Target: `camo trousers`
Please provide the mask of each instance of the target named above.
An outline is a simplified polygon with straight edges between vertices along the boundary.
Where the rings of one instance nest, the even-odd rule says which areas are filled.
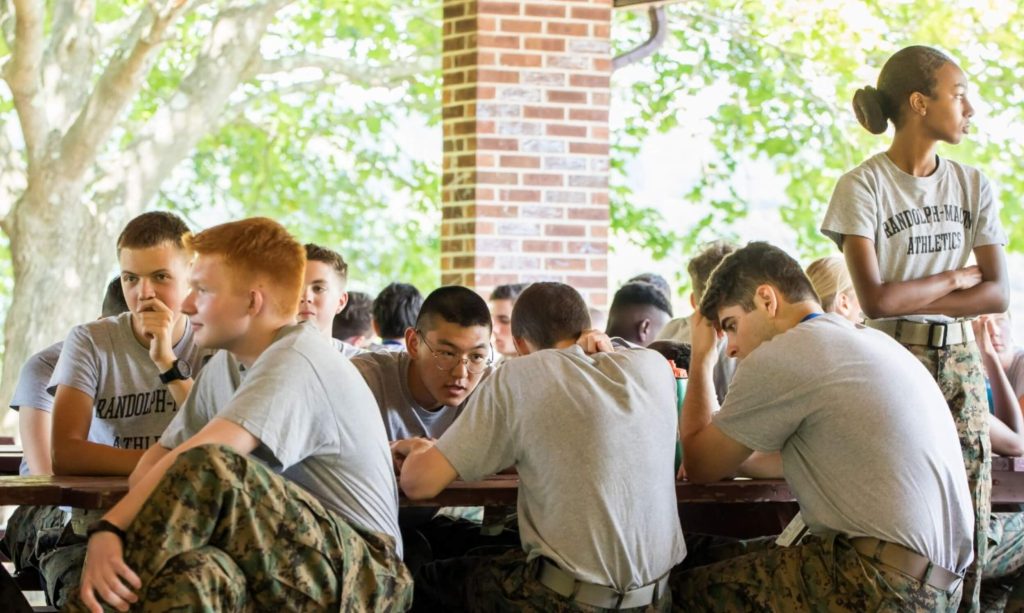
[[[684,570],[678,568],[670,575],[673,609],[679,611],[747,612],[752,611],[821,612],[853,612],[954,611],[960,600],[960,585],[952,593],[934,588],[896,570],[874,562],[856,551],[844,537],[825,538],[808,536],[798,545],[787,547],[768,545],[762,550],[712,564]]]
[[[1024,611],[1024,511],[1014,513],[993,513],[990,518],[988,560],[983,570],[983,578],[981,592],[981,607],[983,611]]]
[[[578,603],[556,593],[536,580],[540,561],[539,557],[527,562],[526,555],[521,549],[493,556],[468,556],[439,561],[424,566],[416,578],[414,610],[426,612],[449,611],[523,612],[528,613],[565,613],[574,612],[597,613],[609,610]],[[622,610],[637,613],[667,612],[671,605],[670,594],[664,594],[649,606]]]
[[[84,537],[75,533],[68,513],[55,506],[21,506],[15,510],[8,522],[2,545],[3,551],[14,564],[17,573],[32,569],[38,572],[48,604],[60,609],[77,589],[86,549]]]
[[[126,532],[124,560],[141,578],[140,604],[133,608],[148,611],[250,610],[263,611],[404,611],[411,605],[412,580],[396,552],[395,538],[356,527],[325,507],[312,495],[262,465],[223,446],[202,446],[181,453],[146,502]],[[83,610],[77,594],[69,609]]]
[[[920,345],[905,345],[920,360],[936,380],[950,408],[958,433],[975,515],[974,546],[974,559],[965,574],[961,609],[972,611],[980,610],[981,571],[988,559],[988,532],[991,509],[991,449],[989,436],[987,395],[981,358],[974,342],[935,349]]]

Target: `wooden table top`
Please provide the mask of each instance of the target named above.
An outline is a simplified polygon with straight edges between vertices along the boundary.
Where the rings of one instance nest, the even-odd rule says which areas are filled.
[[[69,476],[19,476],[15,475],[0,475],[0,505],[57,505],[93,509],[109,508],[127,493],[127,479],[123,477]],[[698,484],[682,481],[675,484],[679,503],[700,504],[766,503],[795,502],[792,492],[785,480],[760,480],[737,479],[705,484]],[[516,506],[519,481],[518,475],[497,475],[485,480],[474,482],[455,481],[436,497],[428,500],[412,501],[401,495],[399,504],[404,507],[481,506]],[[1024,458],[993,458],[993,503],[1024,503]],[[0,445],[0,459],[5,450]]]

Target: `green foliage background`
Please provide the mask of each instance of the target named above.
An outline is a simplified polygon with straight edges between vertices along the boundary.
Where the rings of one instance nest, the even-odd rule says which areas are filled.
[[[734,237],[732,226],[749,212],[750,203],[735,189],[732,178],[741,165],[752,160],[767,161],[786,185],[778,219],[796,232],[800,257],[809,260],[835,251],[817,230],[837,178],[869,155],[887,147],[890,138],[871,135],[857,124],[849,103],[856,88],[874,83],[881,65],[895,50],[914,43],[939,47],[958,60],[971,81],[971,99],[979,111],[974,123],[977,131],[953,150],[943,146],[939,153],[981,168],[1002,191],[1002,219],[1011,238],[1010,251],[1024,250],[1020,128],[1023,91],[1016,76],[1022,74],[1024,20],[1019,2],[841,1],[766,0],[755,2],[709,0],[668,6],[670,37],[651,61],[651,78],[618,93],[631,107],[613,145],[612,220],[617,234],[647,249],[655,259],[674,258],[684,262],[705,240]],[[662,213],[635,202],[625,175],[626,164],[639,150],[645,138],[656,132],[668,132],[690,120],[703,94],[724,91],[726,96],[709,117],[715,155],[704,164],[700,179],[677,203],[692,210],[693,226],[666,232]],[[614,37],[618,53],[635,45],[646,36],[648,25],[644,13],[617,12]]]
[[[801,258],[811,258],[831,251],[816,229],[837,176],[888,143],[857,126],[848,103],[855,88],[873,82],[882,63],[894,50],[913,42],[939,46],[958,58],[971,79],[980,129],[954,151],[941,151],[980,168],[1002,189],[1003,220],[1009,231],[1012,251],[1024,250],[1021,159],[1021,125],[1024,23],[1019,2],[1007,1],[703,0],[669,5],[669,40],[656,55],[644,61],[651,78],[617,85],[616,100],[628,105],[627,119],[614,135],[612,222],[616,238],[640,244],[654,259],[686,259],[705,240],[734,236],[734,225],[748,214],[750,204],[732,182],[737,169],[752,160],[767,161],[786,184],[778,221],[796,230]],[[346,56],[367,78],[328,85],[311,75],[249,80],[236,95],[239,105],[228,110],[219,128],[204,139],[159,194],[156,206],[182,212],[197,226],[247,215],[266,215],[281,220],[300,237],[336,248],[351,261],[355,286],[373,290],[399,277],[428,289],[439,283],[439,153],[419,156],[409,144],[408,126],[440,131],[440,70],[426,70],[406,80],[382,84],[372,78],[419,58],[440,56],[441,4],[438,0],[302,0],[282,11],[264,47],[282,55],[304,51]],[[709,116],[714,154],[703,166],[700,179],[677,199],[694,223],[688,228],[668,228],[661,213],[635,201],[624,173],[648,136],[692,122],[694,102],[712,90],[726,95]],[[219,2],[198,8],[178,25],[130,111],[120,143],[129,142],[133,129],[170,98],[194,59]],[[613,37],[618,53],[634,46],[647,35],[645,14],[617,10]],[[109,25],[136,10],[141,1],[99,1],[96,21]],[[10,269],[5,252],[0,254],[0,301],[10,295]],[[0,90],[0,122],[13,120],[10,99]],[[9,52],[0,45],[0,63]]]

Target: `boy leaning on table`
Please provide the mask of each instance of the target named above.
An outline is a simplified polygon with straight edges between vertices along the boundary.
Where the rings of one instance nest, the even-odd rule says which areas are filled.
[[[197,255],[190,277],[191,292],[183,305],[201,346],[220,349],[197,379],[192,394],[159,441],[139,462],[129,493],[91,529],[79,599],[70,608],[100,611],[102,601],[122,610],[137,602],[152,610],[405,610],[412,596],[411,579],[402,562],[397,520],[397,489],[385,433],[374,398],[355,369],[311,323],[295,324],[305,266],[305,249],[273,219],[257,218],[215,226],[196,235],[190,243]]]
[[[497,556],[468,556],[427,564],[417,576],[415,606],[419,610],[505,610],[522,607],[546,611],[577,604],[587,607],[666,611],[670,605],[666,584],[668,571],[686,555],[678,517],[672,468],[675,449],[675,383],[664,357],[653,351],[630,349],[587,355],[577,342],[590,326],[588,308],[574,288],[560,283],[534,283],[519,296],[512,313],[512,332],[520,357],[498,368],[471,396],[463,413],[438,440],[408,439],[392,446],[402,456],[401,485],[410,499],[431,498],[456,478],[474,481],[514,464],[520,476],[518,507],[522,549]]]
[[[687,610],[732,610],[812,608],[853,611],[892,609],[955,610],[961,597],[961,575],[971,560],[973,515],[956,430],[940,390],[924,367],[886,334],[858,326],[834,314],[823,314],[812,286],[796,261],[771,244],[754,242],[726,257],[712,275],[693,325],[690,378],[680,428],[687,478],[704,483],[730,475],[753,451],[781,451],[784,473],[798,501],[810,535],[789,547],[773,547],[701,567],[674,571],[671,580],[673,605]],[[741,360],[719,413],[711,373],[718,358],[717,337],[712,325],[726,333],[728,354]]]

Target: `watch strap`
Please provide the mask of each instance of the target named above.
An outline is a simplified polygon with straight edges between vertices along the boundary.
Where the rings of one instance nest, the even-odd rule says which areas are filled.
[[[127,534],[124,530],[109,521],[104,519],[100,519],[89,525],[86,531],[87,537],[89,537],[98,532],[110,532],[118,536],[122,543],[126,541]]]

